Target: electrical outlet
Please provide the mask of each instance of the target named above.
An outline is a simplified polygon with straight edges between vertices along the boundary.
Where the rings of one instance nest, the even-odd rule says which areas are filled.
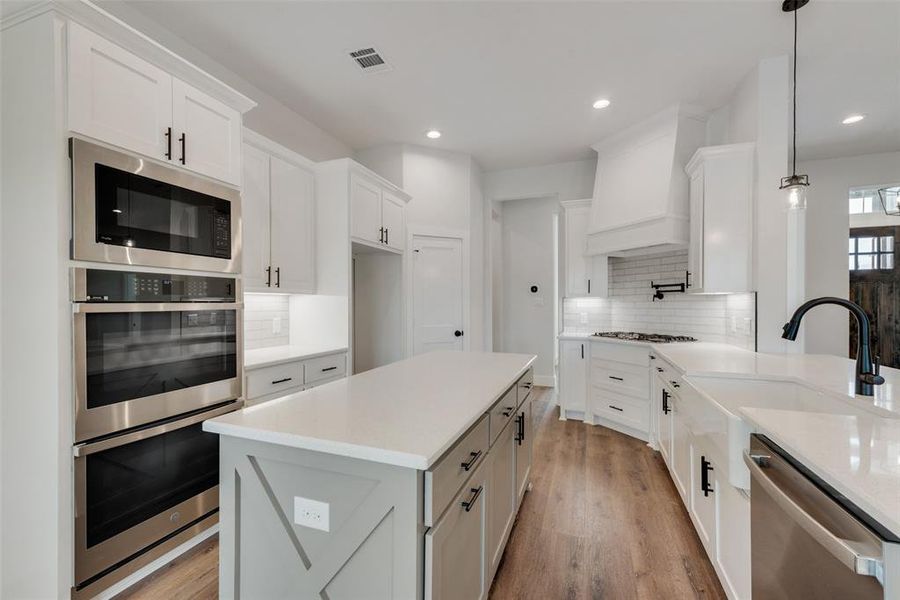
[[[327,532],[330,532],[329,514],[330,504],[302,497],[294,496],[294,523],[302,526]]]
[[[276,335],[281,333],[281,320],[280,316],[275,316],[272,320],[272,333]]]

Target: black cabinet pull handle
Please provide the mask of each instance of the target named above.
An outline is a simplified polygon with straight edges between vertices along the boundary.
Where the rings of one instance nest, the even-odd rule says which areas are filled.
[[[275,286],[280,288],[280,267],[276,267],[275,271],[276,273],[276,282]]]
[[[389,229],[387,228],[384,229],[385,238],[384,242],[385,244],[389,244]]]
[[[691,273],[690,271],[686,271],[686,275],[685,279],[686,287],[688,288],[692,287],[692,284],[690,279],[691,277]]]
[[[609,376],[608,375],[609,379],[620,381],[624,381],[624,379],[620,377],[614,376]]]
[[[181,137],[179,139],[181,146],[181,156],[180,161],[182,165],[186,164],[186,133],[182,133]]]
[[[656,357],[652,355],[649,356],[650,360],[656,360]]]
[[[321,370],[322,372],[326,372],[335,370],[339,367],[335,366],[330,366],[332,367],[322,368]]]
[[[587,291],[589,295],[591,292],[591,281],[589,278],[587,281]]]
[[[465,471],[469,471],[481,455],[482,451],[481,450],[474,452],[470,452],[470,460],[466,462],[462,462],[461,466]]]
[[[167,149],[165,153],[165,157],[170,161],[172,157],[172,128],[168,127],[164,135],[166,136]]]
[[[656,367],[656,370],[661,373],[665,371],[664,370],[662,367]]]
[[[384,243],[384,229],[385,228],[381,227],[379,229],[380,234],[379,237],[379,241],[380,243]]]
[[[267,266],[265,270],[266,272],[266,285],[267,287],[271,287],[271,266]]]
[[[662,392],[662,410],[664,414],[669,414],[670,408],[668,403],[669,395],[665,388]]]
[[[516,416],[516,420],[517,432],[515,436],[515,441],[516,439],[518,445],[521,445],[524,440],[524,413],[520,413],[522,414]]]
[[[581,359],[584,359],[584,345],[582,342],[581,347]]]
[[[463,501],[461,504],[467,513],[474,507],[475,503],[483,490],[483,486],[479,486],[478,488],[470,488],[470,491],[474,494],[467,501]]]
[[[620,412],[624,412],[622,408],[612,405],[608,405],[609,407],[610,408]]]
[[[709,482],[709,472],[714,470],[710,462],[705,459],[705,456],[701,456],[701,490],[704,494],[704,496],[708,496],[709,494],[715,492]]]
[[[674,388],[680,388],[680,384],[675,381],[670,381],[670,382]]]
[[[273,385],[287,382],[292,380],[294,378],[290,377],[272,381],[271,384]]]
[[[504,407],[502,413],[503,417],[509,417],[515,409],[515,407]]]

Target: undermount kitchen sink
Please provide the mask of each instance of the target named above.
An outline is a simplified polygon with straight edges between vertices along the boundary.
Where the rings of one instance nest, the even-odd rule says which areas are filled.
[[[706,437],[727,456],[728,479],[733,486],[750,490],[750,474],[743,461],[743,453],[749,446],[749,436],[755,430],[741,416],[739,408],[759,408],[817,413],[825,413],[855,416],[876,412],[872,409],[853,405],[854,400],[849,397],[845,400],[833,394],[822,392],[794,382],[694,376],[687,378],[702,402],[700,406],[709,404],[714,411],[700,409],[693,417],[694,434]]]

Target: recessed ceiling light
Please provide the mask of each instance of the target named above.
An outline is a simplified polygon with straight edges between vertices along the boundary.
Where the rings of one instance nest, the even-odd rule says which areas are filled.
[[[442,134],[439,130],[433,129],[428,131],[427,131],[425,135],[430,139],[436,139],[440,138]]]
[[[848,116],[841,122],[846,125],[849,125],[857,123],[861,121],[866,117],[862,114],[855,114]]]
[[[593,108],[598,109],[602,109],[607,107],[610,106],[610,101],[607,99],[597,99],[593,104]]]

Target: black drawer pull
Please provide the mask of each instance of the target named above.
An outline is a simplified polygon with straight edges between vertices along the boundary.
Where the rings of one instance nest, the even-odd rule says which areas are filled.
[[[513,407],[503,407],[502,415],[505,417],[509,417],[512,414],[515,409],[514,405]]]
[[[463,501],[461,504],[467,513],[474,507],[475,503],[483,490],[483,486],[479,486],[478,488],[470,488],[470,491],[474,494],[467,501]]]
[[[612,405],[608,405],[609,407],[610,408],[620,412],[624,412],[622,408]]]
[[[271,384],[274,385],[291,381],[294,378],[290,377],[272,381]]]
[[[470,452],[470,461],[461,463],[461,467],[466,471],[469,471],[481,455],[482,451],[480,450],[476,452]]]
[[[618,381],[624,381],[624,379],[620,377],[614,376],[608,376],[609,378],[610,379]]]
[[[517,429],[516,433],[514,437],[518,445],[521,445],[525,438],[525,416],[524,412],[515,417]]]
[[[664,369],[660,367],[656,367],[657,371],[661,373],[664,372]]]
[[[339,367],[335,366],[330,366],[332,367],[322,368],[321,370],[322,372],[326,372],[335,370]]]
[[[680,384],[679,383],[675,381],[672,381],[670,382],[674,388],[680,388]]]

